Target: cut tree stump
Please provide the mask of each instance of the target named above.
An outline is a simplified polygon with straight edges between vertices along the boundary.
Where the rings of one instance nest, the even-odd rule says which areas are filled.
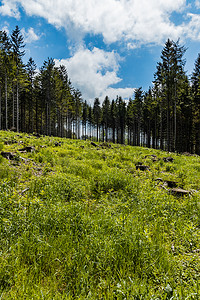
[[[111,148],[111,145],[109,143],[105,142],[104,142],[99,145],[103,148]]]
[[[1,154],[3,157],[9,160],[14,160],[15,158],[15,154],[14,154],[10,152],[3,152],[2,150]]]
[[[163,161],[166,162],[173,162],[175,160],[171,157],[163,157]]]
[[[91,142],[91,145],[95,147],[99,146],[96,144],[97,143]]]
[[[42,136],[38,133],[33,133],[33,137],[34,136],[38,138],[40,138]]]
[[[17,140],[7,140],[9,141],[4,141],[5,146],[6,145],[9,145],[17,143]]]
[[[137,166],[143,165],[143,163],[142,162],[138,162],[134,164]]]
[[[173,188],[177,187],[177,182],[175,181],[169,180],[165,180],[165,184],[166,183],[168,187]]]

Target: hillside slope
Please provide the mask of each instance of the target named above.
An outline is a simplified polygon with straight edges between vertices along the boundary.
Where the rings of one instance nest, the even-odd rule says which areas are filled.
[[[109,144],[93,144],[89,141],[74,140],[14,133],[0,131],[1,150],[0,163],[0,277],[1,299],[198,299],[200,282],[199,274],[200,266],[200,157],[168,153],[153,149]]]

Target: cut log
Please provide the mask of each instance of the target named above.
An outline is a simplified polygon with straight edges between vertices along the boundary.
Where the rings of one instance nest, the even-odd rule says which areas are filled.
[[[191,192],[190,191],[179,188],[173,188],[169,190],[171,193],[177,196],[189,196]]]
[[[35,151],[35,148],[31,146],[27,146],[23,148],[18,150],[18,151],[23,152],[31,152]]]

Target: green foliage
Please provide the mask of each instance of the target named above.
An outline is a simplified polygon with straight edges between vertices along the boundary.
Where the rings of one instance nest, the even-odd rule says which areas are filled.
[[[110,148],[96,150],[89,142],[43,137],[37,139],[33,136],[19,136],[11,132],[0,132],[1,142],[15,139],[16,143],[4,143],[4,150],[18,154],[18,162],[2,158],[3,164],[0,165],[0,289],[1,299],[136,299],[198,299],[199,294],[200,202],[199,204],[200,158],[173,154],[174,162],[165,162],[162,158],[167,156],[166,152],[145,148],[114,145]],[[170,193],[170,189],[163,184],[168,180],[176,181],[178,186],[193,191],[190,196],[177,196]],[[19,153],[19,140],[28,146],[34,146],[34,151],[30,153]],[[139,161],[151,169],[144,171],[136,170],[136,165]],[[153,162],[150,155],[156,155],[157,160]],[[61,146],[55,146],[55,142],[61,142]]]

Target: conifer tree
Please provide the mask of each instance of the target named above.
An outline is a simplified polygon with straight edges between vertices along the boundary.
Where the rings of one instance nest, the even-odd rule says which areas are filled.
[[[102,117],[103,133],[104,131],[104,127],[105,129],[105,140],[107,143],[108,139],[108,127],[110,123],[110,101],[108,97],[109,96],[106,96],[103,102],[102,107]],[[104,132],[103,134],[103,139],[104,137]]]
[[[87,128],[88,112],[88,107],[86,99],[83,104],[82,115],[82,135],[85,140],[86,140],[87,136]]]
[[[143,112],[143,92],[141,87],[135,90],[134,109],[135,107],[135,115],[136,131],[135,130],[136,138],[136,145],[139,146],[141,145],[142,124]]]
[[[162,112],[166,117],[166,134],[167,150],[170,151],[175,150],[176,146],[177,126],[177,120],[176,116],[177,108],[177,90],[182,80],[185,75],[184,69],[185,61],[183,58],[183,56],[186,50],[184,46],[179,46],[179,41],[175,42],[169,39],[168,39],[162,51],[161,56],[161,62],[157,66],[157,71],[155,74],[155,79],[156,85],[161,87],[162,91]],[[164,117],[162,114],[162,118]]]
[[[127,117],[126,121],[128,130],[128,143],[129,145],[133,145],[134,126],[134,104],[132,99],[129,99],[129,101],[127,107]]]
[[[125,100],[124,102],[121,96],[117,98],[117,120],[118,128],[117,137],[117,141],[122,144],[126,143],[125,142],[125,136],[126,118],[126,105]]]
[[[110,116],[111,114],[110,119],[111,119],[110,123],[111,121],[112,137],[112,142],[115,143],[116,139],[116,130],[117,114],[117,105],[115,100],[113,99],[111,103],[111,105],[110,112],[111,110]]]
[[[92,130],[94,120],[93,111],[93,110],[91,105],[89,105],[88,110],[88,117],[89,131],[89,137],[91,140],[93,135]]]
[[[192,88],[193,106],[193,113],[194,141],[195,153],[200,154],[200,52],[195,62],[194,68],[191,79],[192,84]]]
[[[99,98],[95,98],[93,107],[94,123],[96,125],[97,131],[96,130],[97,134],[97,141],[99,141],[100,124],[101,120],[101,110]]]
[[[29,114],[28,123],[28,130],[29,132],[33,132],[33,93],[34,87],[33,82],[34,84],[34,78],[36,71],[36,65],[32,57],[30,57],[26,65],[26,69],[29,81],[28,86],[28,97],[29,101],[28,102],[29,106],[28,111],[29,111],[28,116]]]
[[[42,116],[44,111],[45,111],[45,134],[47,135],[51,135],[51,126],[52,116],[51,114],[54,102],[55,83],[54,70],[55,63],[52,58],[48,58],[48,59],[44,61],[42,68],[41,66],[40,75],[42,92],[44,101],[42,104]]]
[[[6,32],[4,31],[3,30],[1,37],[1,50],[2,68],[2,73],[3,77],[2,82],[4,81],[4,85],[5,89],[4,88],[5,106],[5,123],[4,127],[7,131],[8,127],[8,102],[9,84],[9,76],[11,73],[12,66],[11,57],[11,45],[10,40]],[[3,74],[4,72],[4,76]]]
[[[22,79],[21,76],[23,77],[23,68],[22,57],[24,56],[25,52],[26,51],[22,50],[25,46],[23,37],[18,26],[16,26],[12,33],[11,37],[12,51],[14,62],[16,65],[16,71],[13,83],[13,109],[14,107],[14,101],[15,101],[14,97],[15,81],[16,83],[16,130],[19,131],[19,97],[20,79]],[[14,108],[13,110],[13,121],[14,119]]]

